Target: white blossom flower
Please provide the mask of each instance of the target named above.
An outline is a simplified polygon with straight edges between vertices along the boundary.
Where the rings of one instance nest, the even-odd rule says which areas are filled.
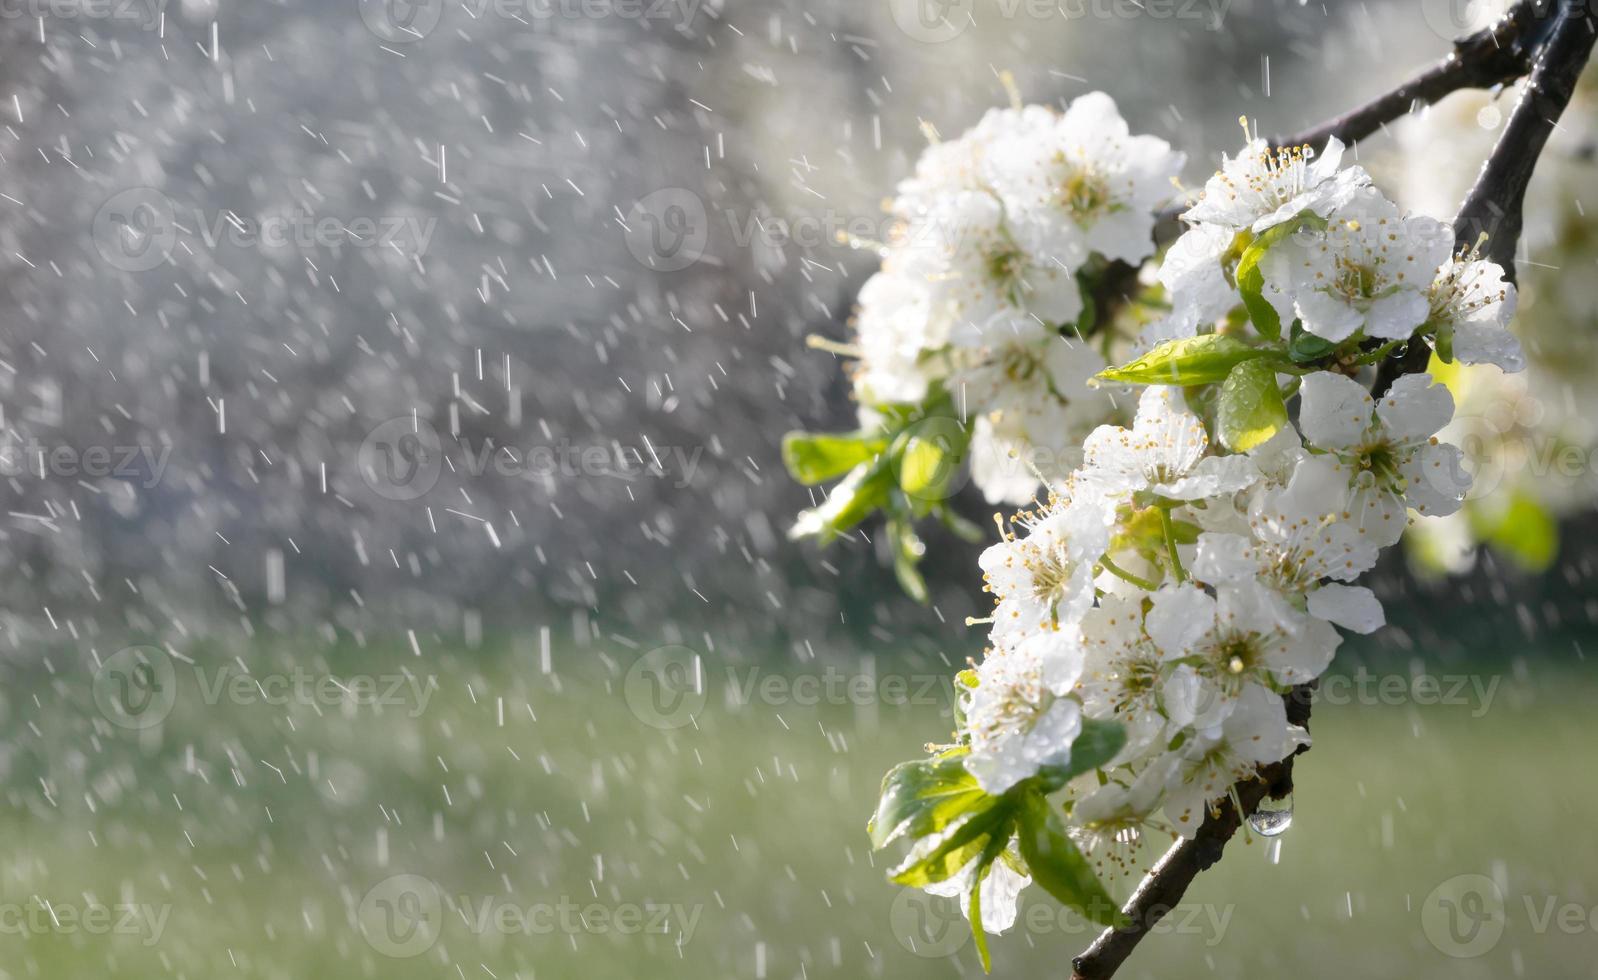
[[[1451,253],[1453,233],[1447,225],[1425,216],[1406,217],[1374,188],[1365,188],[1344,208],[1332,215],[1328,228],[1307,243],[1272,250],[1264,267],[1268,278],[1291,295],[1295,311],[1305,330],[1326,340],[1339,343],[1363,329],[1365,336],[1387,339],[1406,338],[1427,320],[1430,310],[1429,290],[1438,270]]]
[[[1310,614],[1356,632],[1370,633],[1384,624],[1380,604],[1367,588],[1326,583],[1326,579],[1351,582],[1374,565],[1380,546],[1352,521],[1347,511],[1348,490],[1332,461],[1316,455],[1301,460],[1288,487],[1262,492],[1250,508],[1250,536],[1210,532],[1200,534],[1190,571],[1196,580],[1212,585],[1258,582],[1294,601],[1304,596]]]
[[[1516,286],[1505,279],[1503,268],[1495,263],[1465,254],[1456,256],[1442,266],[1430,288],[1428,325],[1452,332],[1451,346],[1454,358],[1465,364],[1492,363],[1509,374],[1524,369],[1525,359],[1519,341],[1508,329],[1517,308]]]
[[[1215,597],[1190,583],[1169,586],[1156,593],[1146,621],[1147,630],[1165,660],[1179,663],[1165,691],[1165,707],[1173,723],[1182,726],[1211,727],[1231,712],[1248,685],[1285,686],[1308,682],[1321,674],[1330,663],[1341,639],[1329,624],[1296,611],[1279,596],[1253,581],[1218,586]]]
[[[964,764],[986,793],[997,795],[1037,773],[1042,766],[1068,764],[1073,741],[1082,729],[1081,704],[1067,696],[1080,677],[1084,656],[1080,642],[1072,630],[1038,634],[991,650],[977,669],[978,686],[970,692],[965,714],[971,749]]]
[[[1407,507],[1425,515],[1446,515],[1458,510],[1471,483],[1461,464],[1463,455],[1458,447],[1438,442],[1434,435],[1453,418],[1454,400],[1445,385],[1433,384],[1430,375],[1409,375],[1399,378],[1378,402],[1357,382],[1329,372],[1317,372],[1303,379],[1300,426],[1308,442],[1335,458],[1339,479],[1349,488],[1355,520],[1382,546],[1396,542],[1404,531]]]
[[[1106,366],[1102,356],[1088,344],[1050,336],[1035,340],[1007,340],[975,351],[961,352],[962,365],[952,373],[945,384],[959,407],[978,416],[971,449],[974,479],[990,503],[1024,504],[1032,499],[1041,480],[1061,480],[1081,463],[1081,439],[1092,427],[1115,415],[1115,405],[1106,389],[1089,386],[1088,381]]]
[[[1238,231],[1261,233],[1308,210],[1323,217],[1348,204],[1358,190],[1370,184],[1370,176],[1358,165],[1339,170],[1345,145],[1333,137],[1319,156],[1309,147],[1292,147],[1273,151],[1264,139],[1250,139],[1237,157],[1225,159],[1221,170],[1206,183],[1201,200],[1183,216],[1190,223],[1210,223]]]
[[[861,289],[856,327],[861,357],[854,381],[862,402],[917,402],[925,396],[929,383],[938,376],[937,364],[924,355],[947,344],[947,335],[937,330],[930,312],[930,291],[924,281],[883,269],[868,279]]]
[[[1106,425],[1092,431],[1085,444],[1084,478],[1100,483],[1113,492],[1128,493],[1148,491],[1173,500],[1197,500],[1244,490],[1260,478],[1252,461],[1245,455],[1205,456],[1209,441],[1202,421],[1188,409],[1179,387],[1154,384],[1143,390],[1132,429]]]
[[[1299,746],[1309,744],[1309,734],[1302,728],[1288,724],[1282,697],[1252,683],[1244,688],[1235,707],[1218,727],[1196,731],[1176,750],[1176,762],[1166,783],[1165,813],[1182,836],[1192,840],[1201,825],[1207,808],[1219,803],[1235,782],[1255,775],[1260,766],[1282,760]]]
[[[1031,416],[1042,416],[1050,427],[1061,426],[1074,433],[1073,442],[1114,410],[1107,390],[1089,385],[1090,380],[1107,366],[1102,356],[1090,344],[1050,335],[1038,339],[1022,338],[1001,329],[992,345],[962,355],[963,364],[952,372],[947,386],[957,402],[975,412],[1000,414],[1021,422]]]
[[[1158,209],[1174,195],[1172,180],[1180,171],[1185,159],[1163,140],[1147,135],[1131,135],[1112,98],[1100,91],[1076,98],[1064,113],[1045,127],[1011,129],[984,159],[985,172],[1002,199],[1017,236],[1033,249],[1075,268],[1092,253],[1137,264],[1153,252],[1152,232]]]
[[[1049,479],[1055,473],[1034,468],[1037,464],[1024,426],[1010,423],[1001,416],[982,414],[974,419],[968,453],[972,479],[989,504],[1025,505],[1035,500],[1040,481]]]
[[[1144,630],[1142,598],[1107,596],[1082,617],[1081,637],[1086,656],[1078,690],[1086,717],[1117,722],[1123,725],[1127,740],[1112,764],[1118,765],[1144,755],[1160,736],[1166,720],[1160,709],[1160,691],[1163,665],[1160,652]]]
[[[1017,918],[1019,894],[1031,883],[1031,878],[1015,870],[1012,865],[1019,865],[1018,852],[1012,843],[1000,858],[992,862],[980,885],[980,902],[981,928],[988,934],[1001,934],[1010,928]],[[969,919],[972,884],[981,858],[979,854],[959,872],[943,881],[926,885],[923,890],[934,896],[956,898],[964,915]]]
[[[1068,830],[1073,840],[1101,875],[1121,875],[1141,872],[1146,841],[1155,827],[1153,815],[1159,806],[1176,760],[1173,755],[1163,754],[1150,760],[1134,773],[1128,768],[1117,769],[1111,779],[1078,801],[1072,809],[1072,825]],[[1129,775],[1130,782],[1116,781]]]
[[[994,615],[993,635],[996,641],[1078,622],[1094,600],[1093,566],[1108,545],[1110,513],[1098,494],[1085,493],[1066,499],[1055,499],[1038,511],[1022,516],[1024,535],[1014,535],[986,549],[980,558],[987,588],[998,600]]]
[[[956,346],[976,347],[1002,339],[1045,336],[1051,325],[1074,322],[1083,307],[1074,269],[1050,258],[1028,252],[1004,225],[1002,205],[991,193],[966,191],[938,200],[910,230],[907,240],[891,253],[892,260],[902,262],[904,274],[919,276],[928,284],[934,332],[946,334]]]
[[[1201,325],[1216,323],[1241,302],[1238,292],[1226,274],[1222,261],[1233,248],[1237,233],[1229,227],[1213,224],[1197,224],[1187,230],[1168,248],[1157,277],[1167,291],[1172,309],[1160,329],[1161,339],[1194,336]]]
[[[987,111],[976,125],[953,140],[933,140],[922,152],[912,176],[900,182],[891,211],[900,217],[912,221],[924,215],[943,199],[963,191],[983,191],[989,188],[984,178],[982,160],[994,151],[995,146],[1029,134],[1046,131],[1056,121],[1056,113],[1046,106],[1032,105],[1019,108],[994,108]]]

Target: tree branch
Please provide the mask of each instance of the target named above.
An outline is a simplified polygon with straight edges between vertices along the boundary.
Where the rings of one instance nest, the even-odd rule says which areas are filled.
[[[1421,106],[1433,104],[1455,91],[1470,88],[1490,88],[1512,82],[1528,73],[1554,19],[1549,9],[1564,0],[1519,0],[1501,19],[1489,27],[1456,41],[1451,55],[1392,90],[1351,111],[1308,130],[1271,141],[1275,147],[1307,145],[1319,149],[1333,136],[1350,145],[1359,141]]]
[[[1456,217],[1456,247],[1469,249],[1487,234],[1485,257],[1502,266],[1513,282],[1514,258],[1522,228],[1525,193],[1541,153],[1574,93],[1577,82],[1598,41],[1598,16],[1572,0],[1520,0],[1496,25],[1458,41],[1450,57],[1383,96],[1314,129],[1272,142],[1275,146],[1320,145],[1333,136],[1352,144],[1412,110],[1416,103],[1430,104],[1459,89],[1505,84],[1530,73],[1530,79],[1505,128]],[[1122,910],[1130,921],[1125,927],[1104,931],[1073,963],[1073,980],[1108,980],[1155,925],[1180,901],[1196,876],[1220,859],[1226,844],[1266,797],[1279,798],[1291,791],[1293,755],[1232,787],[1241,810],[1228,798],[1207,818],[1193,839],[1177,841],[1147,874]],[[1381,363],[1373,389],[1380,396],[1399,376],[1425,371],[1432,350],[1419,337]],[[1287,696],[1289,721],[1307,726],[1313,685],[1298,686]]]
[[[1512,282],[1515,275],[1515,255],[1522,227],[1525,193],[1544,148],[1574,94],[1578,80],[1591,55],[1598,36],[1593,12],[1584,12],[1586,3],[1560,14],[1546,43],[1540,50],[1526,86],[1499,139],[1455,219],[1457,246],[1472,247],[1483,233],[1488,236],[1485,257],[1502,266]]]

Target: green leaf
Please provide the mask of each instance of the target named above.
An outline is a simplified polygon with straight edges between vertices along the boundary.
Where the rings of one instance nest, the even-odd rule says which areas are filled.
[[[1221,390],[1218,413],[1218,427],[1221,443],[1233,452],[1244,452],[1268,441],[1288,420],[1288,413],[1277,383],[1274,365],[1270,361],[1256,360],[1239,364],[1228,374]]]
[[[1166,384],[1192,386],[1214,383],[1224,380],[1233,368],[1243,362],[1277,353],[1269,348],[1253,347],[1232,336],[1219,333],[1168,341],[1128,364],[1100,372],[1099,378],[1112,382],[1138,384]]]
[[[909,497],[922,502],[935,502],[944,500],[955,492],[954,477],[960,471],[970,440],[970,429],[952,417],[934,415],[912,424],[896,437],[890,449],[890,455],[896,462],[898,486]]]
[[[826,541],[845,532],[887,503],[894,484],[894,476],[885,453],[872,462],[859,464],[832,490],[824,503],[801,512],[789,533],[792,538],[817,536]]]
[[[1166,547],[1164,526],[1157,506],[1148,506],[1137,510],[1129,506],[1122,509],[1118,516],[1117,529],[1111,541],[1110,554],[1129,548],[1147,556],[1161,554]],[[1172,527],[1178,544],[1195,544],[1202,529],[1198,526],[1185,521],[1173,520]]]
[[[968,901],[967,917],[983,969],[985,974],[991,973],[991,960],[981,914],[981,884],[991,871],[993,863],[1004,853],[1009,841],[997,838],[990,842],[980,858],[980,863],[975,873]]]
[[[1055,791],[1080,774],[1102,767],[1120,751],[1125,742],[1124,727],[1115,721],[1084,719],[1081,731],[1071,746],[1069,764],[1042,767],[1036,780],[1038,788],[1046,793]]]
[[[1085,338],[1093,332],[1097,324],[1098,312],[1092,279],[1085,271],[1077,275],[1078,292],[1081,298],[1081,309],[1075,327],[1076,338]]]
[[[1508,557],[1525,570],[1539,572],[1547,569],[1557,556],[1559,541],[1557,522],[1536,499],[1522,491],[1516,491],[1502,512],[1490,520],[1482,520],[1472,513],[1472,523],[1478,525],[1484,539],[1496,551]]]
[[[1453,350],[1454,334],[1454,328],[1450,325],[1438,328],[1433,339],[1434,350],[1438,358],[1445,364],[1451,364],[1454,360]]]
[[[940,832],[918,840],[908,856],[889,873],[890,880],[896,884],[919,887],[944,881],[956,874],[977,857],[995,840],[1006,841],[1012,831],[1014,806],[1003,798],[987,797],[991,805],[962,813]]]
[[[925,580],[919,571],[918,565],[925,551],[923,542],[906,519],[894,518],[887,525],[893,552],[894,572],[901,587],[914,601],[925,604],[929,597]]]
[[[1035,882],[1062,904],[1077,911],[1090,921],[1107,926],[1120,926],[1126,921],[1080,851],[1065,833],[1061,821],[1044,796],[1034,792],[1025,795],[1019,804],[1018,841],[1021,853]]]
[[[886,438],[868,435],[864,432],[832,434],[811,433],[795,431],[784,436],[781,449],[783,462],[794,479],[805,485],[815,485],[837,478],[862,463],[868,462],[886,449],[888,442]]]
[[[1281,335],[1280,318],[1274,307],[1263,297],[1264,275],[1259,265],[1271,248],[1303,227],[1307,216],[1314,217],[1312,212],[1305,212],[1297,218],[1272,227],[1257,237],[1243,252],[1235,272],[1235,277],[1244,305],[1257,332],[1268,340],[1278,340]]]
[[[876,812],[867,825],[874,849],[880,849],[900,837],[907,836],[917,839],[942,831],[957,817],[990,799],[964,766],[963,753],[950,753],[936,758],[903,763],[891,770],[884,778]]]
[[[1299,321],[1295,321],[1289,348],[1289,357],[1292,362],[1300,364],[1316,362],[1333,353],[1340,345],[1303,330]]]

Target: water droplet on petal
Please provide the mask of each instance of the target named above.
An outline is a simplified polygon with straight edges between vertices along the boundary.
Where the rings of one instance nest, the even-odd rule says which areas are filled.
[[[1247,822],[1252,831],[1264,837],[1270,838],[1279,836],[1288,830],[1293,820],[1293,797],[1291,793],[1279,800],[1267,798],[1261,801],[1257,810],[1247,818]]]

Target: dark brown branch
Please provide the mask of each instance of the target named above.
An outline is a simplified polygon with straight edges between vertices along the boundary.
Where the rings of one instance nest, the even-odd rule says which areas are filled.
[[[1598,36],[1594,16],[1581,5],[1560,16],[1546,44],[1541,48],[1530,78],[1497,143],[1461,207],[1455,222],[1458,247],[1472,247],[1483,233],[1488,236],[1484,256],[1502,266],[1512,282],[1515,276],[1515,255],[1522,227],[1525,194],[1541,154],[1574,94],[1578,80],[1591,55]]]
[[[1122,928],[1106,930],[1073,962],[1073,980],[1104,980],[1112,976],[1150,930],[1179,904],[1194,877],[1220,860],[1226,843],[1238,832],[1245,817],[1253,813],[1265,798],[1280,799],[1292,792],[1292,772],[1295,755],[1261,769],[1257,777],[1235,784],[1234,791],[1243,808],[1241,815],[1230,799],[1223,801],[1216,812],[1209,814],[1193,839],[1177,841],[1146,875],[1122,910],[1131,922]],[[1286,697],[1288,722],[1308,728],[1313,684],[1296,687]]]
[[[1529,72],[1553,18],[1551,11],[1561,0],[1520,0],[1496,24],[1458,40],[1448,57],[1377,98],[1319,126],[1271,141],[1277,147],[1307,145],[1319,149],[1333,136],[1350,145],[1370,135],[1419,106],[1431,105],[1457,90],[1490,88],[1514,81]]]

